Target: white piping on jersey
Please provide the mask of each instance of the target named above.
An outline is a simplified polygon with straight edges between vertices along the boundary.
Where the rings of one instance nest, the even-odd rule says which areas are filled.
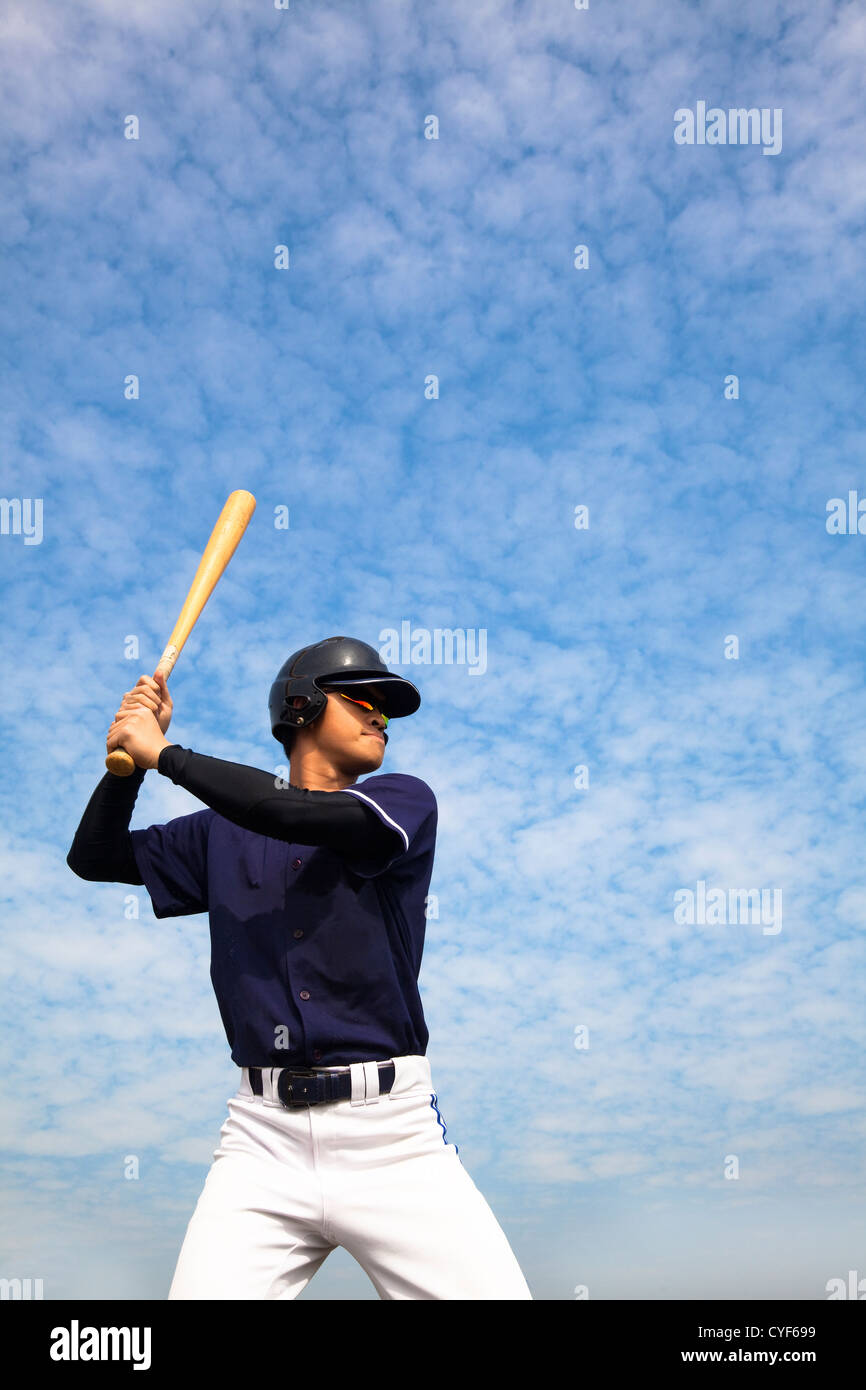
[[[404,829],[387,814],[373,799],[362,792],[351,788],[345,788],[344,790],[359,797],[375,808],[385,821],[399,832],[405,843],[405,848],[408,849],[409,845],[409,839]]]

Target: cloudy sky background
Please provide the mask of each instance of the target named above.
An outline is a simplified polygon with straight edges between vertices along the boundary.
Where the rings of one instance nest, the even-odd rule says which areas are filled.
[[[487,667],[398,664],[423,692],[419,714],[393,726],[384,768],[423,776],[439,797],[440,832],[421,984],[440,1109],[468,1170],[498,1215],[537,1299],[694,1298],[825,1298],[827,1279],[866,1269],[864,1230],[864,553],[866,536],[827,534],[826,503],[866,484],[862,382],[865,14],[853,3],[610,3],[369,0],[212,3],[11,0],[3,9],[0,494],[44,500],[42,543],[3,534],[3,883],[0,1276],[43,1277],[46,1297],[163,1299],[237,1079],[210,986],[206,916],[155,920],[142,888],[138,921],[125,916],[126,886],[81,883],[64,858],[103,765],[105,731],[124,691],[157,661],[224,497],[241,486],[258,497],[256,517],[173,672],[174,741],[268,770],[281,758],[267,723],[267,688],[288,653],[343,631],[377,644],[389,627],[483,629]],[[783,109],[783,150],[675,145],[674,111],[697,103]],[[673,894],[697,885],[782,891],[783,926],[676,924]],[[301,1298],[376,1299],[361,1267],[337,1250]],[[190,794],[149,772],[131,823],[141,827],[200,808]],[[126,635],[140,638],[141,661],[124,660]],[[128,374],[140,376],[140,400],[123,399]],[[139,116],[140,139],[123,138],[127,115]],[[125,1156],[138,1156],[140,1179],[124,1179]],[[727,374],[739,376],[739,400],[724,399]]]

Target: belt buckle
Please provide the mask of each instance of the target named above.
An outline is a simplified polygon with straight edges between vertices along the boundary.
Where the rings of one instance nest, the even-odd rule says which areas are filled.
[[[298,1077],[310,1077],[317,1074],[315,1068],[308,1068],[292,1067],[281,1070],[277,1080],[277,1089],[278,1097],[285,1108],[308,1106],[314,1102],[307,1099],[296,1099],[293,1095],[293,1086],[291,1078]]]

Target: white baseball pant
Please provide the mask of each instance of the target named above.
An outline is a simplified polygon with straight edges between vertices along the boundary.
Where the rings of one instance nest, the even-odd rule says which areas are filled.
[[[426,1056],[408,1055],[394,1058],[395,1076],[392,1091],[379,1094],[377,1063],[352,1064],[352,1098],[286,1110],[276,1094],[277,1069],[263,1071],[264,1095],[254,1096],[246,1068],[237,1094],[227,1102],[229,1112],[204,1186],[185,1234],[168,1299],[276,1300],[297,1298],[332,1250],[343,1246],[365,1270],[382,1300],[532,1300],[532,1295],[504,1233],[446,1133]]]

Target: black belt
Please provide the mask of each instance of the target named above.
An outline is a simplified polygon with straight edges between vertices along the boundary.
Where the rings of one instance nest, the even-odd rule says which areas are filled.
[[[327,1103],[352,1097],[352,1077],[350,1071],[340,1072],[301,1068],[282,1068],[277,1079],[277,1092],[282,1103],[286,1107]],[[379,1094],[390,1092],[395,1078],[395,1063],[379,1061],[377,1065],[379,1070]],[[263,1095],[263,1089],[261,1068],[247,1068],[253,1095]]]

